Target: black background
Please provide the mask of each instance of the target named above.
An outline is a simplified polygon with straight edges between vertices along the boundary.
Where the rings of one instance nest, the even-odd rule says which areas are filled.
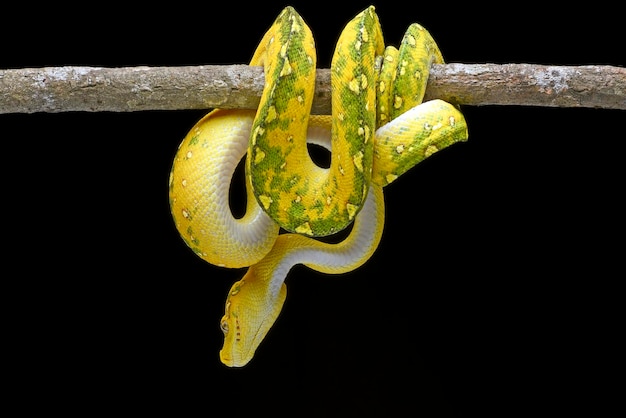
[[[618,283],[623,281],[624,110],[465,106],[470,139],[430,158],[385,189],[387,218],[382,244],[367,265],[349,274],[328,277],[298,266],[287,277],[288,297],[280,317],[247,367],[230,370],[218,361],[223,337],[218,327],[227,290],[245,271],[217,268],[198,259],[180,240],[171,220],[167,200],[167,177],[177,145],[205,111],[0,115],[0,134],[4,165],[4,265],[5,334],[7,395],[27,411],[39,405],[50,411],[85,413],[94,411],[243,416],[253,412],[266,414],[460,417],[474,415],[509,416],[515,412],[557,414],[582,410],[597,416],[624,394],[611,379],[623,376],[618,335],[623,334],[622,305]],[[183,65],[247,63],[262,35],[287,2],[173,3],[142,6],[104,4],[61,10],[51,3],[4,15],[3,40],[0,68],[78,65],[92,66]],[[585,7],[511,4],[487,9],[470,2],[458,4],[384,1],[376,5],[387,43],[397,45],[410,22],[419,22],[432,32],[448,62],[626,65],[620,16],[598,1]],[[344,24],[370,2],[330,3],[292,1],[316,35],[319,67],[328,67],[335,41]]]

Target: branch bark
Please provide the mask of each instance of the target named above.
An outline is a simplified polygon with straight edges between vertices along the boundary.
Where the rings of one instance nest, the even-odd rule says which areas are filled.
[[[96,112],[108,111],[113,112],[222,108],[257,108],[265,79],[261,68],[244,65],[208,65],[179,67],[132,67],[112,68],[90,67],[49,67],[0,70],[0,114],[12,113],[61,112],[75,111]],[[626,68],[610,66],[554,66],[523,64],[457,64],[433,65],[429,79],[425,99],[440,98],[459,105],[506,105],[626,109]],[[330,114],[330,70],[318,69],[316,90],[312,112],[319,114]]]

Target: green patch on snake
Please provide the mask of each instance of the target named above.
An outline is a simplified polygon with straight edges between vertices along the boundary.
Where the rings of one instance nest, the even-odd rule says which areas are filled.
[[[312,204],[310,209],[313,211],[316,211],[318,215],[321,215],[325,207],[325,206],[324,202],[317,200]]]
[[[302,177],[298,174],[293,174],[292,176],[287,176],[285,180],[280,187],[283,191],[287,192],[291,192],[291,191],[295,186],[300,184]],[[298,190],[295,192],[300,195],[304,195],[308,193],[309,188],[308,181],[304,181]]]
[[[341,216],[336,206],[331,210],[331,211],[328,217],[315,219],[309,221],[310,225],[313,230],[320,231],[324,231],[325,235],[332,234],[342,229],[347,225],[343,216]]]
[[[395,165],[392,176],[399,176],[434,153],[466,138],[467,134],[465,122],[461,115],[455,116],[456,110],[450,105],[446,104],[437,110],[438,114],[435,118],[431,118],[426,121],[422,119],[415,125],[422,129],[416,129],[411,138],[405,139],[402,143],[390,141],[388,137],[381,138],[381,144],[383,144],[387,154]],[[406,133],[410,129],[403,128],[394,132],[398,138],[404,133],[406,138]]]
[[[270,182],[268,188],[270,191],[274,191],[277,193],[283,190],[283,188],[287,182],[286,180],[286,176],[281,172],[277,173],[273,173],[269,178],[270,178]]]
[[[181,234],[181,238],[185,243],[194,253],[200,257],[203,257],[205,254],[199,246],[199,241],[195,239],[189,239]]]
[[[341,76],[343,72],[347,65],[348,59],[349,58],[343,55],[338,55],[334,57],[333,66],[331,66],[331,70],[332,72]]]
[[[285,159],[282,148],[277,146],[265,146],[261,143],[254,148],[253,157],[254,165],[255,169],[266,174],[275,171],[276,167],[280,167],[285,163]],[[253,178],[255,185],[266,180],[263,178]],[[263,152],[263,159],[256,155],[260,152]]]
[[[305,101],[305,94],[304,89],[296,87],[296,78],[289,77],[281,79],[281,89],[287,89],[291,94],[278,94],[275,90],[263,107],[259,109],[256,121],[263,121],[256,124],[262,129],[263,135],[257,135],[256,141],[269,141],[273,130],[279,130],[284,132],[288,132],[292,131],[294,122],[292,113],[293,111],[294,101],[299,104]]]
[[[297,196],[306,196],[310,190],[310,186],[309,179],[305,179],[302,181],[301,177],[295,174],[290,181],[289,179],[289,183],[284,185],[282,189],[286,192],[290,192],[293,187],[297,185],[299,186],[297,190],[294,191]]]
[[[303,223],[303,221],[307,221],[309,218],[307,215],[307,210],[305,206],[299,201],[292,201],[291,205],[287,210],[289,217],[289,223],[292,225],[297,225]]]
[[[189,242],[196,246],[200,246],[200,240],[194,235],[193,230],[191,226],[188,226],[187,231],[187,233],[189,237],[188,242]]]
[[[296,13],[289,13],[288,14],[286,10],[280,14],[276,21],[277,25],[279,23],[281,24],[277,26],[279,29],[279,31],[282,38],[287,40],[287,42],[290,40],[300,40],[300,44],[304,36],[302,28],[305,26],[303,19]],[[287,20],[291,20],[290,24],[281,23]]]
[[[206,254],[199,248],[189,245],[189,246],[194,253],[198,256],[200,257],[204,257]]]
[[[301,195],[305,195],[309,192],[308,182],[307,180],[303,180],[301,175],[296,173],[290,173],[286,171],[275,171],[271,167],[267,174],[269,182],[267,189],[277,192],[291,193],[294,187],[299,187],[294,193]]]
[[[199,139],[199,135],[197,134],[193,136],[192,137],[189,141],[189,146],[197,144]]]

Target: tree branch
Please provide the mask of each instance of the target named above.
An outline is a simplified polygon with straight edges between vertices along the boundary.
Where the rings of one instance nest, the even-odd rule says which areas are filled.
[[[263,88],[264,78],[262,68],[243,65],[208,65],[179,67],[134,67],[112,68],[86,67],[55,67],[0,70],[0,114],[13,113],[57,112],[78,111],[96,112],[109,111],[114,112],[222,108],[256,108]],[[626,109],[626,68],[610,66],[554,66],[523,64],[459,64],[433,65],[428,84],[425,99],[438,98],[461,105],[508,105],[618,109]],[[330,70],[320,68],[317,73],[317,84],[312,113],[323,114],[330,113]]]

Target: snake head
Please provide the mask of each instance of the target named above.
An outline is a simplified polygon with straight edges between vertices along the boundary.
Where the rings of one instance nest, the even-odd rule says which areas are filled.
[[[230,367],[241,367],[247,364],[252,358],[256,350],[278,316],[281,310],[286,297],[286,287],[283,283],[277,291],[272,291],[267,282],[259,279],[262,275],[258,274],[256,265],[252,265],[248,270],[245,276],[231,287],[225,304],[225,313],[220,322],[220,326],[224,334],[224,343],[220,356],[221,362]]]

